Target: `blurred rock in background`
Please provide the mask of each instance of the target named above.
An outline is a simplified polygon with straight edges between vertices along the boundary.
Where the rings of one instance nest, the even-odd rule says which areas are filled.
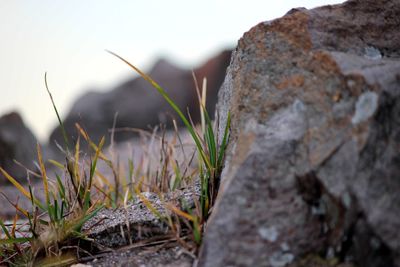
[[[97,142],[105,135],[109,143],[109,130],[113,125],[114,118],[117,112],[116,128],[131,127],[145,129],[156,126],[160,123],[166,124],[168,128],[172,126],[172,117],[176,117],[175,113],[159,93],[140,77],[133,78],[106,92],[90,92],[78,98],[64,121],[65,126],[68,136],[76,140],[77,134],[75,123],[79,123],[88,133],[93,141]],[[200,118],[196,92],[191,70],[180,68],[165,60],[159,60],[148,73],[151,77],[165,89],[182,111],[189,109],[193,121],[198,122]],[[204,76],[207,78],[207,108],[210,114],[213,115],[217,98],[217,94],[220,86],[224,80],[226,69],[229,64],[231,54],[231,50],[226,50],[207,61],[201,66],[194,68],[194,72],[200,85]],[[50,145],[54,147],[56,142],[63,145],[62,130],[58,127],[52,131],[49,141]],[[115,141],[122,141],[133,137],[132,132],[125,131],[115,133]],[[176,121],[180,125],[180,120]]]
[[[11,112],[0,117],[0,166],[17,180],[22,181],[26,181],[26,169],[23,167],[18,165],[15,161],[17,161],[27,168],[31,169],[35,169],[34,161],[36,158],[36,148],[37,140],[29,128],[26,127],[20,115],[16,112]],[[0,183],[3,184],[7,181],[1,174],[0,177]]]

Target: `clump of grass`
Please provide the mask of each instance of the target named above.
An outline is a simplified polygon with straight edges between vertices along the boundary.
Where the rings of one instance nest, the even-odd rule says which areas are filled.
[[[41,147],[37,144],[38,163],[40,167],[40,177],[43,182],[43,187],[45,199],[41,200],[35,196],[33,188],[30,184],[27,190],[15,179],[2,168],[0,166],[0,172],[20,191],[22,195],[30,200],[32,205],[32,211],[26,210],[16,204],[14,205],[16,209],[27,221],[29,232],[19,232],[19,236],[17,236],[17,214],[10,232],[0,219],[0,225],[7,238],[0,239],[1,251],[3,262],[12,262],[13,264],[32,265],[37,265],[43,256],[54,259],[58,262],[63,254],[62,251],[65,247],[77,246],[75,241],[86,238],[81,232],[81,228],[84,223],[96,214],[102,205],[98,203],[90,203],[87,191],[90,191],[90,185],[80,180],[75,180],[77,187],[73,191],[63,183],[59,175],[56,175],[55,181],[49,179],[42,157]],[[70,263],[77,260],[73,253],[72,257],[62,259]],[[92,166],[95,165],[96,157]],[[79,179],[75,175],[74,179]],[[61,164],[53,162],[57,165]]]
[[[73,247],[79,251],[79,242],[87,237],[81,231],[83,224],[91,218],[103,207],[102,203],[91,198],[91,193],[96,166],[104,143],[104,138],[102,139],[89,163],[89,172],[80,172],[80,153],[79,140],[76,144],[74,154],[70,151],[66,133],[64,134],[67,154],[66,165],[50,159],[52,164],[61,169],[63,173],[69,174],[69,182],[61,178],[59,174],[55,174],[55,178],[51,179],[46,170],[41,147],[37,143],[37,157],[40,174],[33,173],[42,180],[44,200],[35,195],[28,175],[28,190],[0,166],[0,173],[18,189],[23,197],[27,198],[31,203],[31,210],[27,210],[19,206],[18,202],[13,204],[17,212],[11,230],[0,219],[0,226],[5,236],[0,238],[0,264],[8,263],[12,265],[35,265],[58,266],[77,262],[77,253],[69,253]],[[17,228],[18,212],[27,222],[23,226],[28,227],[29,231],[21,231]],[[61,126],[65,132],[52,97],[47,86],[47,80],[45,75],[45,83]]]
[[[201,243],[201,227],[208,218],[210,210],[213,205],[217,195],[220,176],[222,168],[225,151],[227,143],[230,125],[230,115],[228,114],[227,121],[221,144],[218,144],[218,137],[215,132],[215,128],[205,107],[205,101],[206,91],[204,85],[201,96],[196,82],[197,93],[201,112],[202,122],[202,131],[199,133],[190,119],[186,117],[180,109],[161,86],[149,76],[120,56],[110,51],[108,52],[121,60],[129,66],[154,87],[174,110],[182,121],[190,134],[196,146],[199,156],[199,173],[201,184],[200,207],[196,216],[185,213],[185,217],[181,212],[182,217],[190,220],[193,224],[196,242]]]
[[[10,228],[0,220],[0,227],[4,235],[0,239],[0,264],[5,263],[12,264],[58,266],[70,264],[77,261],[77,253],[71,253],[74,249],[81,250],[80,242],[88,239],[81,229],[83,224],[91,218],[104,206],[115,208],[122,206],[126,207],[129,200],[137,197],[158,217],[167,223],[180,241],[180,219],[186,224],[191,231],[196,244],[201,244],[203,228],[216,199],[226,146],[229,134],[230,120],[229,113],[221,144],[215,130],[217,125],[212,122],[205,107],[206,91],[206,80],[204,80],[201,92],[194,76],[202,121],[200,129],[196,128],[189,116],[185,116],[163,88],[147,75],[118,55],[109,52],[130,66],[156,89],[176,112],[188,131],[196,147],[198,159],[197,171],[190,168],[195,153],[190,158],[185,156],[183,161],[178,160],[179,146],[185,154],[175,121],[176,136],[171,141],[167,141],[163,132],[159,137],[155,131],[149,134],[143,130],[138,130],[141,134],[150,136],[150,146],[145,150],[144,157],[138,162],[127,158],[127,171],[122,168],[118,157],[110,159],[103,153],[104,136],[98,145],[90,139],[89,135],[80,125],[76,124],[79,136],[73,148],[72,148],[47,83],[47,79],[45,74],[45,84],[63,134],[65,147],[63,150],[66,156],[65,164],[52,160],[48,160],[63,173],[64,177],[56,173],[52,180],[46,170],[40,146],[37,146],[39,172],[38,176],[43,181],[44,201],[34,195],[34,189],[29,183],[28,190],[2,168],[0,172],[27,198],[31,201],[32,206],[30,211],[24,209],[16,203],[12,203],[16,209],[27,221],[28,233],[21,231],[18,225],[18,213],[14,219]],[[196,175],[200,181],[200,199],[194,199],[194,208],[182,202],[179,208],[175,203],[165,203],[165,208],[171,211],[173,215],[161,215],[141,192],[149,191],[158,192],[162,200],[162,193],[173,191],[190,182]],[[85,140],[93,153],[89,158],[81,155],[80,138]],[[98,169],[99,162],[104,165],[111,171],[109,175],[101,173]],[[154,152],[149,152],[156,141],[159,145]],[[156,158],[151,160],[153,154],[159,154]]]

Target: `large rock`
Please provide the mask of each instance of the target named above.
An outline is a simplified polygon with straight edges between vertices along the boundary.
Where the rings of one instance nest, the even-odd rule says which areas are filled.
[[[341,262],[366,267],[400,266],[400,24],[400,0],[377,1],[359,0],[333,6],[320,7],[312,10],[294,9],[280,19],[259,24],[244,35],[233,54],[226,78],[219,94],[218,108],[222,130],[229,109],[232,116],[230,140],[218,198],[207,227],[200,258],[200,266],[335,266]],[[321,259],[319,265],[303,263],[311,258]]]
[[[34,161],[36,158],[36,147],[37,141],[34,135],[25,125],[20,115],[16,112],[11,112],[0,117],[0,166],[16,179],[23,182],[26,182],[27,171],[23,167],[18,165],[15,161],[20,163],[27,168],[31,170],[35,169]],[[0,183],[3,184],[8,180],[0,174]]]
[[[68,135],[76,138],[75,122],[80,123],[87,131],[93,140],[98,142],[103,135],[109,136],[108,130],[112,128],[115,115],[117,113],[116,128],[131,127],[146,129],[150,126],[156,126],[161,122],[171,126],[171,116],[176,118],[175,113],[159,93],[140,77],[128,81],[113,89],[104,93],[96,92],[90,92],[80,97],[73,106],[64,122]],[[159,60],[148,74],[163,87],[180,108],[184,111],[189,108],[193,121],[198,122],[200,117],[196,93],[191,70],[181,69],[164,60]],[[194,70],[199,82],[206,76],[208,80],[208,100],[207,107],[210,111],[210,115],[214,113],[218,90],[224,80],[226,69],[229,63],[231,51],[224,51]],[[63,139],[60,128],[55,128],[50,137],[50,144],[58,143],[63,144]],[[116,132],[115,141],[121,141],[132,137],[132,132]]]

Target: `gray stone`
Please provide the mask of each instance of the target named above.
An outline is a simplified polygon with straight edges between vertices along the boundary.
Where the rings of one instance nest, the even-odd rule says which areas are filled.
[[[366,92],[361,95],[358,99],[356,103],[355,113],[351,120],[353,124],[359,124],[359,123],[367,120],[373,115],[377,108],[378,96],[376,93],[372,92]]]
[[[337,259],[339,263],[367,267],[400,266],[400,113],[400,2],[395,0],[375,1],[359,1],[353,0],[340,5],[322,7],[311,10],[294,9],[282,18],[255,26],[241,38],[232,56],[227,75],[219,93],[217,112],[220,123],[219,135],[222,134],[229,110],[231,114],[231,133],[217,201],[207,225],[204,242],[201,250],[199,266],[303,266],[304,256],[313,255]]]
[[[366,47],[365,50],[365,57],[369,58],[370,59],[377,60],[382,58],[382,56],[379,50],[373,47]]]
[[[25,183],[27,182],[27,170],[23,167],[18,165],[15,161],[20,163],[27,168],[31,170],[36,170],[34,162],[37,157],[36,146],[38,141],[37,140],[31,131],[24,123],[20,115],[16,112],[12,112],[4,115],[0,118],[0,166],[8,172],[12,176],[19,181]],[[0,173],[0,183],[4,185],[8,180]]]

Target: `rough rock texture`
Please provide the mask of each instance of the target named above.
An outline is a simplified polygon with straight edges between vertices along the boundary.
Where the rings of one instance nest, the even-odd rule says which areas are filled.
[[[103,135],[109,136],[108,130],[112,128],[115,115],[118,111],[116,128],[131,127],[145,129],[149,126],[156,126],[161,122],[171,126],[171,116],[175,117],[175,113],[157,91],[141,78],[134,78],[105,93],[91,92],[80,97],[73,106],[64,123],[69,136],[76,136],[75,122],[80,123],[87,131],[93,140],[98,142]],[[181,69],[164,60],[159,60],[148,74],[169,93],[171,97],[182,110],[189,108],[194,122],[199,121],[199,108],[191,70]],[[204,76],[208,79],[208,98],[207,109],[213,114],[217,98],[217,92],[223,81],[232,51],[225,51],[194,70],[200,85]],[[55,145],[55,140],[62,145],[63,139],[60,128],[56,128],[52,133],[49,140],[51,145]],[[118,132],[115,136],[115,141],[121,141],[132,137],[132,132]]]
[[[14,161],[15,160],[19,162],[29,169],[35,169],[34,160],[36,157],[36,147],[37,141],[34,135],[25,125],[20,115],[16,112],[12,112],[1,117],[0,118],[0,166],[16,179],[22,182],[26,182],[26,170],[22,167],[17,165]],[[8,180],[0,173],[0,184],[4,184]]]
[[[99,248],[105,252],[86,258],[81,259],[81,262],[85,262],[91,266],[146,266],[150,267],[167,266],[187,267],[191,266],[195,259],[194,255],[186,250],[176,238],[175,234],[171,230],[166,221],[159,218],[154,212],[150,211],[148,204],[145,204],[142,199],[137,198],[133,202],[129,203],[126,208],[119,208],[114,210],[108,209],[103,209],[94,217],[84,224],[83,229]],[[184,210],[187,208],[193,209],[195,205],[193,200],[199,197],[200,191],[199,183],[184,190],[178,190],[164,194],[162,200],[158,194],[147,192],[143,193],[143,197],[147,199],[154,209],[163,217],[167,215],[173,218],[171,210],[166,209],[166,203],[172,204],[180,209]],[[180,239],[185,241],[189,245],[194,247],[191,241],[186,239],[185,232],[185,228],[183,224],[180,233]],[[106,250],[111,248],[111,252]]]
[[[207,226],[205,238],[200,256],[200,266],[302,266],[306,257],[322,257],[332,262],[314,266],[331,266],[354,263],[357,267],[400,266],[400,28],[400,0],[375,1],[371,0],[347,1],[341,5],[321,7],[312,10],[294,9],[282,18],[257,25],[244,35],[233,54],[226,78],[219,94],[218,108],[222,130],[229,109],[232,116],[230,142],[217,203]]]
[[[115,248],[127,245],[155,237],[165,236],[171,233],[167,224],[152,212],[140,198],[136,198],[134,202],[128,204],[126,209],[122,207],[114,210],[110,209],[104,209],[83,225],[83,230],[87,232],[89,237],[95,240],[95,242],[103,246],[111,248]],[[143,197],[147,199],[154,209],[162,216],[170,215],[172,213],[165,208],[166,203],[173,203],[173,205],[182,209],[186,207],[194,208],[194,199],[198,197],[200,190],[199,184],[184,190],[178,190],[166,194],[162,200],[157,194],[148,192],[143,193]]]

